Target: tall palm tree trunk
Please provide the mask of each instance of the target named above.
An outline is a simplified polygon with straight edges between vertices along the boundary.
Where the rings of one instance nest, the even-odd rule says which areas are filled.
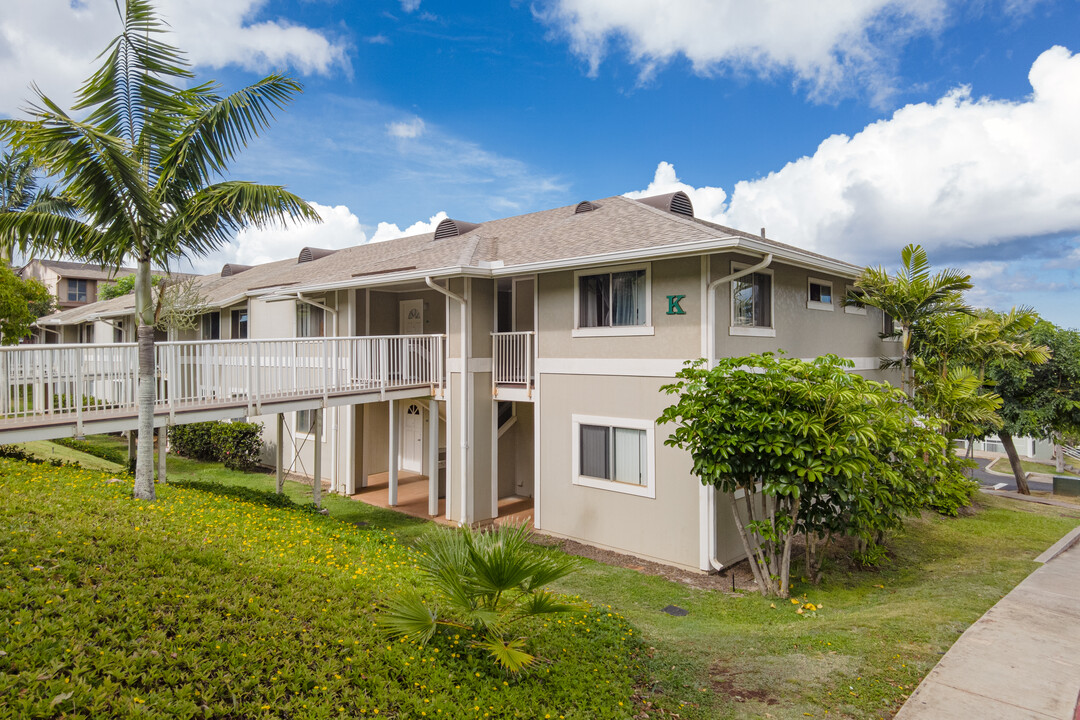
[[[1024,471],[1011,434],[1004,430],[1002,430],[997,433],[1006,451],[1016,482],[1018,492],[1025,495],[1030,495],[1030,491],[1026,479],[1026,472]]]
[[[154,310],[151,289],[151,270],[149,258],[143,257],[138,260],[135,284],[138,350],[138,439],[136,469],[133,495],[136,499],[155,500],[153,457],[153,425],[155,394]]]

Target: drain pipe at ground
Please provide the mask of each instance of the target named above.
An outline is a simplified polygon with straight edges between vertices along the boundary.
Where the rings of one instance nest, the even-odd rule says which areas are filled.
[[[715,325],[715,311],[716,289],[719,285],[731,282],[756,272],[769,266],[773,259],[773,254],[769,253],[758,263],[713,281],[707,287],[707,311],[708,315],[707,326],[708,332],[707,367],[711,369],[714,363],[716,326]],[[709,488],[707,499],[707,514],[710,524],[708,531],[709,563],[712,569],[719,572],[726,566],[717,559],[717,540],[716,533],[717,515],[716,488]]]
[[[468,463],[467,453],[468,447],[468,414],[467,373],[468,352],[467,311],[468,303],[467,299],[435,283],[431,276],[425,276],[425,282],[427,286],[459,304],[461,383],[460,433],[461,441],[461,448],[459,461],[462,492],[461,525],[468,525],[468,504],[467,483]],[[447,390],[452,393],[449,374],[447,371]],[[449,519],[449,488],[448,486],[446,510]],[[449,332],[447,332],[447,342],[449,342]]]

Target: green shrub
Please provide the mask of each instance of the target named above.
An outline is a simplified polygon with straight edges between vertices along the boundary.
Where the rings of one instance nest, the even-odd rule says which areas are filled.
[[[172,451],[176,454],[196,460],[207,461],[221,461],[229,469],[248,471],[254,468],[258,463],[261,450],[261,424],[244,422],[205,422],[174,426],[170,431]]]
[[[99,446],[85,441],[72,438],[60,438],[52,441],[56,444],[75,450],[86,453],[113,463],[123,466],[128,466],[129,460],[126,453],[116,448]]]
[[[170,429],[170,445],[173,452],[178,455],[199,461],[211,461],[216,459],[211,438],[211,433],[214,422],[203,422],[183,425],[178,425]]]
[[[222,461],[226,468],[243,471],[251,471],[258,463],[262,447],[261,436],[262,424],[243,422],[220,422],[213,425],[210,434],[215,459]]]

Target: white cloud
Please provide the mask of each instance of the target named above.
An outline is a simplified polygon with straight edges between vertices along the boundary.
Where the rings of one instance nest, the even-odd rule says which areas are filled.
[[[418,9],[421,3],[421,0],[400,0],[401,7],[404,12],[409,13],[413,12]]]
[[[1075,132],[1080,110],[1080,57],[1056,46],[1038,57],[1028,74],[1034,93],[1020,102],[971,97],[967,87],[951,92],[935,103],[909,105],[851,137],[836,135],[824,140],[812,156],[800,158],[762,179],[736,183],[725,220],[736,227],[768,227],[771,236],[821,251],[861,257],[889,253],[909,242],[958,248],[992,245],[1014,238],[1042,236],[1080,230],[1080,133]]]
[[[549,0],[536,15],[567,37],[572,51],[587,60],[593,75],[614,43],[625,48],[631,60],[640,66],[643,78],[648,78],[660,67],[680,55],[688,59],[698,74],[748,71],[765,77],[786,71],[810,86],[811,94],[824,99],[846,92],[853,83],[870,87],[880,97],[890,93],[892,69],[898,49],[912,36],[936,32],[945,22],[948,0],[821,0],[810,2],[803,0],[682,0],[676,3],[653,0]]]
[[[387,133],[393,137],[404,139],[413,139],[418,137],[424,133],[425,127],[424,121],[421,118],[417,117],[407,121],[392,122],[387,125]]]
[[[379,222],[375,231],[369,238],[357,216],[346,205],[328,206],[312,202],[313,206],[322,218],[322,223],[277,224],[263,228],[250,228],[241,231],[229,245],[205,257],[191,259],[190,271],[202,274],[217,273],[225,263],[254,265],[296,257],[304,247],[338,249],[432,232],[439,223],[448,216],[443,210],[430,217],[429,221],[418,221],[401,231],[398,225],[386,222]],[[189,271],[185,265],[182,270]]]
[[[1021,238],[1032,238],[1020,251],[1034,258],[1040,238],[1080,232],[1080,134],[1075,131],[1080,112],[1080,57],[1059,46],[1042,53],[1028,73],[1034,93],[1020,102],[971,97],[967,87],[953,91],[936,102],[909,105],[851,137],[836,134],[822,142],[812,156],[803,157],[761,179],[737,182],[725,208],[721,188],[694,188],[678,181],[671,165],[661,163],[648,190],[631,193],[631,197],[683,189],[692,197],[698,216],[752,232],[765,225],[770,238],[858,262],[892,261],[902,246],[915,241],[937,250],[961,251],[999,245]]]
[[[432,233],[441,221],[447,219],[447,214],[444,210],[432,215],[428,222],[418,221],[409,226],[404,230],[400,230],[397,225],[385,222],[379,222],[376,231],[371,238],[370,242],[378,242],[427,233]]]
[[[84,0],[74,3],[63,0],[36,0],[32,2],[6,2],[0,18],[0,115],[15,115],[31,96],[28,86],[33,82],[64,107],[70,104],[73,92],[97,65],[96,56],[122,28],[112,0]],[[320,31],[298,25],[283,19],[260,17],[267,0],[159,0],[158,10],[173,31],[167,41],[186,51],[190,60],[197,66],[216,68],[231,65],[254,71],[265,72],[289,66],[304,74],[328,74],[337,66],[349,70],[344,44]]]
[[[663,161],[658,164],[652,181],[645,190],[624,193],[627,198],[639,198],[672,193],[680,190],[685,192],[690,198],[694,208],[695,217],[718,223],[722,220],[725,209],[726,192],[721,188],[708,186],[697,188],[680,181],[676,175],[675,166]]]

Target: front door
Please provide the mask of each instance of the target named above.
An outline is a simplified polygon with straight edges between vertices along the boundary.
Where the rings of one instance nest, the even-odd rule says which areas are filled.
[[[399,333],[403,335],[416,335],[423,334],[424,330],[423,309],[423,299],[416,299],[412,300],[403,300],[399,302]]]
[[[408,403],[402,417],[402,428],[400,452],[400,465],[401,469],[418,473],[422,473],[423,443],[423,418],[420,406],[416,403]]]

